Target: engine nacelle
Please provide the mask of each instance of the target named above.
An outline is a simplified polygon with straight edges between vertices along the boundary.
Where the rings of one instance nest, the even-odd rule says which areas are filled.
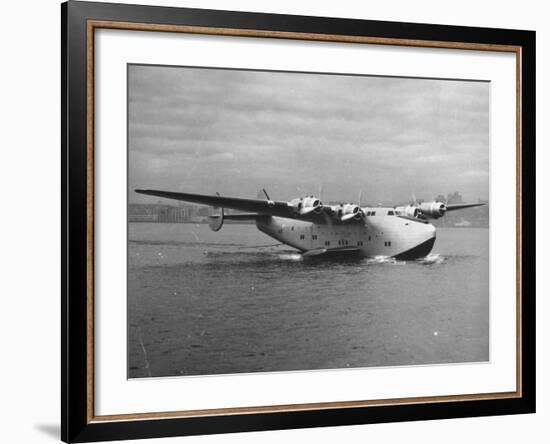
[[[434,201],[432,202],[424,202],[420,204],[419,208],[421,217],[428,219],[436,219],[440,218],[444,216],[447,209],[446,205],[441,202]]]
[[[363,216],[363,212],[359,206],[354,204],[344,204],[340,211],[338,213],[341,221],[346,221],[351,219],[360,220]]]
[[[322,211],[323,205],[321,201],[317,198],[313,196],[308,196],[310,197],[305,197],[300,200],[297,205],[297,210],[300,215],[306,215],[312,213],[312,212],[319,213]]]
[[[418,217],[419,213],[419,209],[416,207],[411,205],[407,205],[409,206],[404,207],[401,212],[404,216],[415,218]]]

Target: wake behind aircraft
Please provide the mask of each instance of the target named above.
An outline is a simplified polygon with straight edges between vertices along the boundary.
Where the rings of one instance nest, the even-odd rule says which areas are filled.
[[[338,254],[359,254],[366,257],[384,256],[404,260],[412,260],[427,256],[433,248],[436,237],[436,229],[428,220],[442,218],[447,212],[483,205],[485,203],[455,204],[446,204],[436,201],[419,203],[415,201],[409,205],[390,207],[364,207],[351,203],[342,203],[335,205],[324,205],[318,197],[306,196],[287,201],[272,201],[266,191],[262,190],[265,199],[250,199],[185,193],[155,190],[136,189],[136,193],[205,205],[212,207],[212,213],[208,218],[210,228],[214,231],[220,231],[225,220],[254,220],[258,229],[269,236],[300,251],[305,257]],[[224,208],[241,211],[242,213],[224,214]]]

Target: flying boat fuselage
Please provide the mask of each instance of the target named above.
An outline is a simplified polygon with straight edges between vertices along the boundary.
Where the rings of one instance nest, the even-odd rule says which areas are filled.
[[[354,251],[363,256],[371,257],[378,256],[388,256],[400,259],[413,259],[426,256],[432,250],[436,236],[436,230],[433,225],[424,221],[418,221],[397,216],[393,210],[388,208],[365,208],[365,214],[371,214],[358,221],[342,223],[318,224],[312,222],[276,217],[257,218],[256,223],[258,229],[271,237],[308,255]]]

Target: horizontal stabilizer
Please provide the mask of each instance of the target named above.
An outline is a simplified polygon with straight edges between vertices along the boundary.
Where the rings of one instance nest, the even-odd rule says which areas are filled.
[[[264,214],[252,213],[237,213],[235,214],[225,214],[224,216],[226,220],[255,220],[260,217],[269,217]]]

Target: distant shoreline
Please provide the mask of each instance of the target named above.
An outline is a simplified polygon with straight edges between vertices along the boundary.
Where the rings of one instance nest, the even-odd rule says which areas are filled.
[[[135,223],[139,224],[143,223],[156,224],[206,224],[209,223],[205,220],[197,220],[175,221],[164,221],[132,220],[128,220],[128,223]],[[224,224],[239,224],[250,225],[256,223],[253,221],[244,221],[236,220],[238,221],[230,220],[224,220]]]
[[[196,221],[153,221],[135,220],[133,221],[131,220],[127,223],[144,224],[142,223],[155,224],[195,224],[204,225],[208,223],[208,222],[204,220]],[[489,229],[489,226],[483,225],[472,225],[468,226],[464,225],[447,225],[439,226],[435,225],[437,229],[441,229],[454,228],[459,229],[476,228],[480,228]],[[254,225],[254,221],[229,220],[225,220],[223,224],[238,225]]]

